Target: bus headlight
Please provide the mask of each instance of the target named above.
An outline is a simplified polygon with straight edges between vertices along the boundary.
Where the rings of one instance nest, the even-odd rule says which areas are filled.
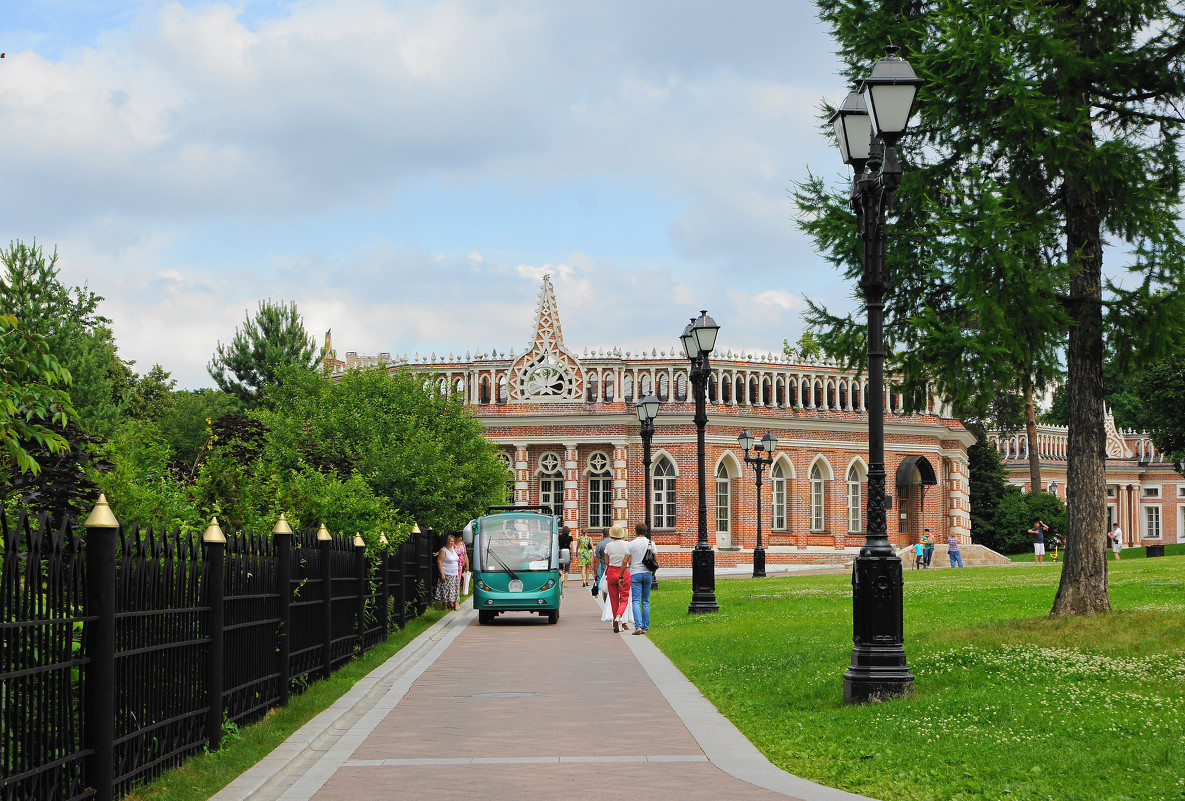
[[[551,589],[556,583],[556,579],[550,579],[541,587],[541,591]]]

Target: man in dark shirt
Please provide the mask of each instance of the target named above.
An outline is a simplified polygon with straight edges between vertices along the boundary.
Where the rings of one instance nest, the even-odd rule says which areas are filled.
[[[571,561],[571,551],[573,539],[568,526],[563,526],[558,537],[558,547],[560,551],[559,555],[561,560],[560,564],[564,582],[568,580]],[[563,551],[568,550],[568,556],[565,561]]]
[[[1044,541],[1044,534],[1048,527],[1042,520],[1037,520],[1028,531],[1033,537],[1035,560],[1037,564],[1042,564],[1045,552]]]

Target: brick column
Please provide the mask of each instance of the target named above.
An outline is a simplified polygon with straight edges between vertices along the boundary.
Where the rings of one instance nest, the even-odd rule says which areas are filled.
[[[523,444],[513,444],[515,451],[514,467],[516,475],[515,493],[514,504],[519,505],[525,505],[530,503],[528,493],[529,489],[528,458],[527,446]]]
[[[612,463],[613,485],[614,489],[613,514],[613,523],[629,528],[628,464],[627,460],[628,454],[627,443],[623,442],[613,442]]]
[[[578,449],[576,443],[568,442],[563,444],[565,449],[564,468],[565,481],[564,486],[564,497],[563,524],[575,530],[578,526],[578,519],[579,501],[581,485],[579,480],[580,474],[578,467]]]

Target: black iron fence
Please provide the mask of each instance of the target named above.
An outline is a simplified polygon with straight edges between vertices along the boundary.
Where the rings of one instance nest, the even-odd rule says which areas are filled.
[[[251,723],[314,680],[322,678],[426,610],[433,588],[432,554],[440,544],[433,532],[415,533],[404,543],[368,553],[362,542],[311,530],[289,532],[285,523],[270,535],[235,532],[227,536],[213,525],[203,536],[116,525],[85,528],[69,518],[54,527],[48,517],[22,514],[13,526],[0,508],[3,549],[0,571],[0,801],[108,801],[205,748],[218,749],[225,725]]]

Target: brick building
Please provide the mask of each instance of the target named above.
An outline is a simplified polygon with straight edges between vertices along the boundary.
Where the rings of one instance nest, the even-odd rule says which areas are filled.
[[[533,331],[522,354],[488,353],[391,359],[388,353],[366,359],[349,352],[343,362],[328,353],[337,369],[376,363],[433,373],[464,399],[514,475],[513,498],[518,504],[562,504],[564,524],[580,531],[643,521],[646,486],[634,400],[653,392],[662,401],[652,443],[652,531],[667,566],[689,566],[698,526],[696,435],[688,362],[681,352],[622,353],[619,349],[576,355],[563,341],[558,305],[549,276],[543,279]],[[768,430],[779,440],[774,463],[763,471],[762,528],[768,563],[834,563],[850,558],[863,543],[867,480],[867,381],[827,360],[795,362],[780,354],[735,353],[718,345],[713,354],[707,406],[706,455],[709,532],[719,568],[750,564],[756,541],[756,487],[753,469],[745,463],[736,436],[745,428],[759,440]],[[970,544],[967,447],[975,440],[959,421],[942,415],[942,405],[934,399],[927,414],[903,415],[900,395],[889,392],[886,404],[886,468],[891,496],[890,539],[899,546],[919,540],[925,528],[942,540],[951,532]]]
[[[1105,419],[1107,433],[1106,456],[1106,487],[1108,511],[1108,530],[1115,521],[1119,523],[1127,546],[1169,544],[1185,542],[1185,478],[1158,452],[1147,434],[1128,430],[1118,430],[1109,409]],[[1066,478],[1068,447],[1068,431],[1066,427],[1039,425],[1037,429],[1037,444],[1043,489],[1066,500]],[[1007,435],[991,431],[987,436],[988,440],[1003,456],[1010,483],[1029,492],[1030,480],[1027,437],[1022,433]]]

